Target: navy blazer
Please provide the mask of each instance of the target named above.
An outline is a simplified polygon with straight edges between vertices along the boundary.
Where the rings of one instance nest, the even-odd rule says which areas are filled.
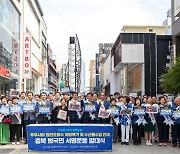
[[[30,119],[31,120],[36,120],[36,109],[35,112],[24,112],[24,117],[23,115],[24,118],[22,119],[26,120]],[[36,108],[36,101],[35,100],[31,100],[33,101],[29,103],[34,103],[34,104]],[[28,102],[23,102],[26,103]],[[28,101],[28,100],[27,99],[27,101]]]

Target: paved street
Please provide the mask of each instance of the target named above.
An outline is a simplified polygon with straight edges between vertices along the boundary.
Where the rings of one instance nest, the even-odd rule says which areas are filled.
[[[170,143],[167,147],[161,146],[163,147],[159,147],[158,144],[154,144],[153,146],[146,146],[143,141],[143,144],[139,146],[136,146],[132,145],[132,142],[129,146],[125,145],[121,145],[120,143],[113,145],[113,152],[98,152],[101,153],[122,154],[120,153],[124,154],[178,154],[180,153],[180,149],[179,147],[173,148]],[[27,149],[27,145],[23,144],[19,145],[14,145],[8,144],[10,145],[1,145],[0,148],[0,153],[12,154],[16,154],[17,153],[19,154],[24,153],[22,154],[29,153],[41,153],[39,152],[28,152]],[[78,152],[75,154],[80,154],[84,153],[89,154],[93,152]],[[61,154],[66,154],[70,152],[61,152],[61,153]],[[54,153],[52,154],[60,153],[60,152],[52,152]],[[49,153],[47,152],[41,152],[44,154]]]

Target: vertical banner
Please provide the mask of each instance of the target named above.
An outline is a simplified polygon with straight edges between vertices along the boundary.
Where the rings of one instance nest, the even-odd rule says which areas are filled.
[[[99,79],[99,55],[100,54],[96,53],[96,91],[97,93],[100,92],[100,88]]]
[[[32,77],[31,62],[31,34],[29,33],[24,33],[24,37],[23,44],[24,48],[23,46],[23,78],[26,79],[31,79]]]
[[[47,80],[48,76],[48,65],[47,64],[43,64],[42,67],[42,78],[46,78]]]
[[[13,45],[12,60],[12,72],[17,75],[19,75],[19,70],[20,66],[19,68],[20,62],[20,55],[19,44],[17,40],[13,38]]]

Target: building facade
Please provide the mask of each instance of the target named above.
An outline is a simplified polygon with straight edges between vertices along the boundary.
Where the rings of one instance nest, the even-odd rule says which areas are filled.
[[[0,64],[1,71],[0,78],[0,94],[4,94],[8,95],[10,90],[25,91],[31,91],[35,93],[40,93],[41,90],[48,88],[48,71],[43,71],[47,66],[47,41],[48,43],[47,34],[47,27],[43,17],[44,15],[42,9],[38,0],[0,0],[0,49],[1,53]]]
[[[89,69],[90,74],[89,83],[90,91],[93,91],[93,86],[94,88],[93,83],[94,78],[95,80],[96,70],[96,61],[94,60],[90,60]],[[94,83],[94,85],[95,85],[95,84]]]
[[[171,9],[172,25],[172,30],[173,44],[173,48],[172,48],[174,56],[180,55],[180,27],[179,29],[180,25],[180,1],[178,0],[171,0]]]
[[[68,55],[69,69],[69,85],[71,90],[74,91],[75,91],[75,37],[70,37],[70,41],[68,45]]]
[[[77,91],[75,92],[80,93],[81,87],[81,71],[82,63],[81,54],[81,50],[79,40],[77,35],[77,33],[75,37],[70,37],[70,41],[68,45],[68,60],[67,69],[68,83],[71,91]]]
[[[48,43],[48,54],[47,58],[48,66],[48,83],[49,91],[52,92],[56,92],[58,89],[58,73],[56,67],[56,61],[53,57],[53,51]]]
[[[170,9],[167,13],[167,17],[163,23],[163,26],[165,26],[165,35],[171,35],[172,33],[172,26],[171,15],[171,11]]]
[[[153,26],[149,26],[143,25],[145,26],[141,25],[124,25],[121,31],[125,33],[156,33],[158,35],[164,35],[165,33],[165,28],[167,27],[163,26],[155,26],[151,25]]]
[[[170,35],[157,35],[154,33],[120,33],[111,51],[112,63],[112,83],[113,81],[111,88],[111,92],[117,91],[124,95],[131,95],[133,92],[140,96],[146,94],[146,95],[155,96],[159,94],[164,93],[163,92],[160,86],[160,79],[161,75],[165,72],[165,67],[169,67],[170,58],[170,48],[172,41]]]
[[[19,58],[21,45],[20,44],[21,39],[20,24],[20,15],[21,11],[20,4],[17,4],[17,5],[13,2],[0,0],[0,94],[4,94],[9,95],[10,88],[11,89],[19,89],[19,85],[20,77],[19,79],[20,72],[19,67],[20,69],[20,60]],[[17,56],[13,56],[13,53],[16,53]]]
[[[81,69],[81,86],[80,91],[83,95],[86,87],[86,64],[84,60],[82,60]]]

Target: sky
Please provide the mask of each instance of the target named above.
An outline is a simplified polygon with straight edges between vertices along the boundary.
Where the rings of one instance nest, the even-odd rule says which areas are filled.
[[[166,18],[167,11],[170,9],[170,0],[39,0],[44,13],[44,17],[48,30],[48,41],[53,51],[56,56],[57,63],[67,63],[68,57],[68,49],[69,37],[77,34],[80,42],[81,49],[82,55],[82,59],[86,61],[86,68],[87,70],[86,75],[87,85],[88,83],[88,74],[89,62],[91,59],[95,59],[95,55],[98,51],[98,43],[114,43],[116,39],[121,31],[123,25],[162,25],[162,23]]]

